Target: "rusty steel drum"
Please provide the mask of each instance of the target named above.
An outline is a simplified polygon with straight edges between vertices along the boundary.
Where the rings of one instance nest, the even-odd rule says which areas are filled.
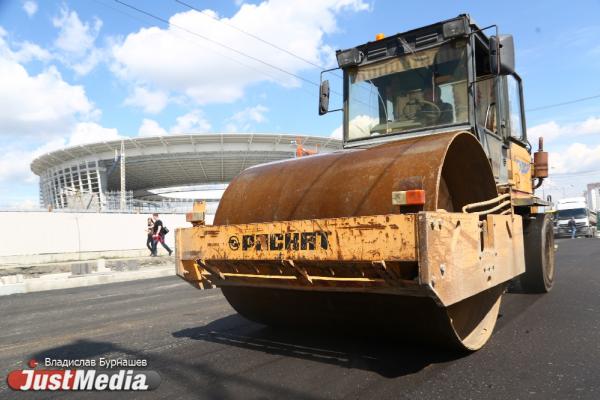
[[[469,132],[454,132],[395,141],[367,148],[346,150],[260,165],[246,169],[232,181],[223,195],[214,219],[214,225],[373,215],[399,213],[398,207],[392,205],[392,191],[422,189],[426,192],[425,211],[445,210],[459,212],[465,204],[487,200],[498,195],[490,164],[478,140]],[[270,325],[301,325],[362,326],[371,331],[382,328],[471,350],[480,348],[491,335],[497,316],[503,287],[495,287],[446,308],[439,307],[431,298],[371,293],[358,293],[311,291],[235,286],[224,286],[221,290],[235,310],[249,319]]]

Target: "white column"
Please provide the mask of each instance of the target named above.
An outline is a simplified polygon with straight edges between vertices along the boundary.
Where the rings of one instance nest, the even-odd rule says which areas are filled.
[[[124,139],[121,142],[121,149],[120,172],[120,207],[121,211],[125,211],[126,207],[126,185],[125,156],[125,152]]]

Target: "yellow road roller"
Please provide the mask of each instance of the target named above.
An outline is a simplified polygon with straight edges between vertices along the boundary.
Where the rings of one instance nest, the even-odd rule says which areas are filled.
[[[226,187],[212,225],[205,225],[201,207],[188,214],[192,227],[176,230],[176,274],[199,289],[219,287],[233,308],[242,316],[266,325],[337,326],[362,326],[375,334],[389,330],[464,350],[477,350],[487,342],[494,328],[502,296],[510,282],[518,282],[523,291],[541,293],[551,290],[554,279],[554,245],[551,219],[537,209],[551,205],[533,194],[548,175],[548,158],[540,139],[539,150],[533,154],[526,133],[522,81],[515,70],[513,36],[500,34],[496,25],[481,29],[466,15],[388,37],[379,34],[374,41],[335,53],[343,76],[343,150],[254,166],[243,171]],[[322,72],[319,96],[319,115],[329,112],[330,87]]]

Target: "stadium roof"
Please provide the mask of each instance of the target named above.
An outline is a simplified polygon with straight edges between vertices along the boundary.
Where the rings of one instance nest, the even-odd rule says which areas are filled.
[[[307,149],[318,148],[318,152],[328,152],[340,149],[342,145],[340,140],[326,137],[280,134],[246,133],[213,133],[209,134],[196,134],[174,135],[140,138],[124,138],[127,190],[144,191],[155,188],[228,182],[243,170],[253,165],[290,158],[294,155],[296,148],[295,143],[300,143]],[[115,162],[115,152],[120,151],[122,139],[70,147],[43,155],[32,161],[31,168],[35,174],[40,175],[46,171],[65,168],[89,161],[97,161],[108,170],[114,170],[107,179],[107,190],[119,190],[120,174],[119,168],[110,168]]]

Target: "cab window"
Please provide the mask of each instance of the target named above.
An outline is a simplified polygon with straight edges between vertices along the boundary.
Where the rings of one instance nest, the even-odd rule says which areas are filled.
[[[496,84],[497,80],[493,76],[476,82],[476,99],[477,105],[476,109],[477,115],[477,120],[478,124],[490,132],[497,133],[496,112]]]
[[[484,127],[487,131],[498,134],[497,123],[497,110],[496,87],[497,80],[496,76],[492,74],[489,63],[489,52],[487,48],[479,38],[475,39],[475,64],[476,76],[475,91],[476,113],[476,119],[479,126]]]
[[[509,127],[510,135],[515,138],[521,140],[524,138],[522,115],[520,96],[520,90],[519,83],[515,77],[510,75],[506,77],[507,81],[508,97],[509,121]]]

